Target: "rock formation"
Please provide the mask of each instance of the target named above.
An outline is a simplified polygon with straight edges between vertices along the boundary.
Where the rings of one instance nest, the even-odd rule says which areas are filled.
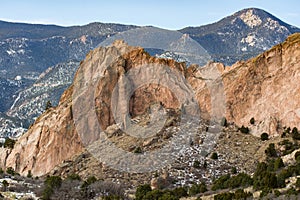
[[[229,122],[234,122],[239,126],[244,125],[248,126],[250,118],[255,117],[256,128],[252,128],[252,133],[259,135],[263,132],[267,132],[271,135],[278,134],[282,126],[299,127],[300,119],[300,87],[299,83],[300,77],[300,34],[294,34],[285,41],[253,59],[238,62],[231,67],[227,67],[219,63],[209,63],[201,68],[193,65],[186,69],[185,63],[180,63],[170,60],[152,57],[140,47],[130,47],[123,42],[117,41],[111,46],[106,48],[100,47],[90,52],[80,66],[75,76],[73,85],[63,93],[58,107],[49,109],[36,120],[27,133],[20,137],[12,150],[0,149],[1,153],[0,161],[1,167],[12,167],[21,174],[26,175],[30,169],[34,176],[45,175],[57,165],[78,153],[82,152],[84,146],[98,138],[98,132],[88,133],[95,127],[100,125],[101,131],[116,122],[126,126],[127,120],[132,116],[140,115],[150,108],[153,103],[159,103],[166,108],[185,108],[185,112],[191,112],[196,101],[199,105],[201,117],[208,119],[220,118],[225,116]],[[86,116],[85,124],[77,124],[79,110],[82,116]],[[91,104],[95,111],[96,119],[88,108]],[[120,113],[122,119],[118,119],[115,113]],[[131,71],[135,73],[131,76],[125,76]],[[84,129],[82,125],[88,125],[89,129]],[[161,75],[159,70],[165,70]],[[164,78],[170,82],[164,82]],[[167,84],[173,84],[172,88]],[[125,94],[130,91],[131,95]]]

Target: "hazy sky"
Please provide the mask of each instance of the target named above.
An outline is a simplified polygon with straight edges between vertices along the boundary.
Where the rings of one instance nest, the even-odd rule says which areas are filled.
[[[215,22],[224,17],[242,9],[251,7],[255,7],[263,9],[267,11],[286,22],[292,25],[300,27],[300,0],[207,0],[203,1],[199,0],[183,0],[179,1],[173,0],[103,0],[17,0],[0,0],[1,4],[0,20],[23,22],[51,24],[55,24],[67,26],[70,25],[80,25],[92,22],[108,22],[139,25],[151,25],[171,29],[179,29],[188,26],[197,26]]]

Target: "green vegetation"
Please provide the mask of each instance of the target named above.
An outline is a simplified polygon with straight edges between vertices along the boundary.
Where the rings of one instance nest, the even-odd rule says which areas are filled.
[[[79,175],[77,174],[73,174],[75,173],[68,175],[67,178],[69,180],[79,180],[80,182],[81,179]]]
[[[15,175],[16,173],[12,167],[9,167],[6,169],[6,173],[11,175]]]
[[[48,200],[49,199],[50,199],[55,190],[60,188],[62,183],[62,179],[58,176],[48,176],[44,182],[44,187],[45,187],[42,193],[42,199]]]
[[[197,160],[195,160],[193,164],[193,167],[196,168],[200,168],[200,162]]]
[[[8,186],[9,186],[9,183],[5,180],[3,180],[2,183],[3,187],[3,191],[6,191]]]
[[[283,132],[281,136],[283,138],[289,136],[287,135],[291,135],[294,140],[300,140],[300,134],[297,128],[298,127],[294,127],[291,131],[291,128],[289,127],[287,128],[285,127]]]
[[[227,127],[228,123],[227,124],[227,120],[224,116],[221,120],[220,125],[224,127]]]
[[[138,200],[178,200],[183,197],[185,197],[192,196],[197,194],[206,192],[207,190],[205,183],[200,183],[202,184],[195,184],[191,186],[191,188],[184,187],[180,187],[170,190],[152,190],[149,184],[141,185],[136,189],[135,199]]]
[[[46,103],[45,108],[45,110],[47,110],[51,108],[52,106],[52,104],[50,100],[49,99]]]
[[[295,159],[297,163],[300,163],[300,151],[299,151],[295,153]]]
[[[284,167],[284,164],[282,159],[281,158],[277,158],[274,162],[274,171],[276,171]]]
[[[261,134],[261,140],[264,141],[268,140],[269,139],[269,135],[268,134],[264,132],[264,133]]]
[[[144,196],[146,196],[147,193],[152,191],[152,190],[149,184],[144,184],[146,185],[142,185],[138,186],[137,190],[136,188],[136,192],[135,194],[136,200],[142,200]]]
[[[248,192],[244,192],[244,190],[240,189],[236,190],[233,194],[232,192],[227,192],[215,195],[214,198],[214,200],[226,200],[239,199],[237,200],[242,199],[246,199],[253,196],[252,195],[252,194]]]
[[[141,146],[140,148],[139,146],[135,148],[133,152],[134,153],[135,153],[139,154],[143,152]]]
[[[11,140],[8,136],[5,140],[4,145],[5,148],[8,148],[13,149],[16,141],[12,139]]]
[[[298,188],[300,188],[300,178],[297,178],[296,185],[294,185]]]
[[[238,129],[241,133],[248,134],[250,132],[249,128],[244,126],[243,124],[242,127]]]
[[[283,156],[291,153],[295,150],[300,148],[300,147],[297,141],[294,141],[294,143],[287,139],[284,140],[278,144],[284,146],[284,151],[282,153]]]
[[[270,168],[268,168],[268,165],[264,162],[260,163],[258,163],[256,171],[253,176],[253,185],[255,189],[274,188],[275,188],[278,186],[277,182],[277,178],[276,174],[270,171]]]
[[[300,140],[300,135],[297,128],[295,126],[292,130],[292,138],[295,140]]]
[[[30,169],[27,174],[27,178],[32,178],[32,174]]]
[[[250,120],[250,124],[254,125],[255,123],[255,119],[252,117]]]
[[[237,174],[237,170],[236,167],[232,167],[231,170],[232,175],[233,174]]]
[[[218,154],[215,152],[213,152],[211,156],[211,159],[217,160],[218,158]]]
[[[277,157],[277,153],[275,149],[275,144],[274,143],[270,143],[268,147],[265,151],[265,154],[269,157]]]
[[[231,177],[229,174],[221,176],[221,177],[213,182],[212,190],[214,190],[232,188],[244,187],[249,186],[253,184],[253,182],[252,178],[248,175],[244,173],[239,173],[238,175],[234,176]]]
[[[89,176],[91,177],[88,177],[86,181],[85,180],[81,187],[82,189],[83,187],[83,189],[92,184],[96,182],[97,180],[97,178],[93,176]]]
[[[200,183],[202,184],[194,184],[190,187],[192,188],[189,188],[189,195],[193,196],[200,193],[203,193],[209,190],[207,190],[207,185],[206,187],[205,183]]]

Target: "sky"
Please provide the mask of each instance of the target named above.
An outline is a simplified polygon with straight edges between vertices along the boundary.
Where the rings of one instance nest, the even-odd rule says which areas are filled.
[[[107,0],[21,0],[0,0],[1,5],[0,20],[15,22],[21,22],[62,25],[62,26],[81,25],[87,24],[92,22],[115,23],[139,25],[150,25],[168,29],[177,30],[184,27],[191,26],[199,26],[215,22],[242,9],[253,7],[264,9],[289,24],[300,27],[300,0],[204,0],[183,0],[179,1],[175,0]]]

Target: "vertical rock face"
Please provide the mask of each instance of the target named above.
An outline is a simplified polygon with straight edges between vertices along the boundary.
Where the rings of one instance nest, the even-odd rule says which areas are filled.
[[[208,63],[206,67],[191,66],[187,69],[184,63],[180,63],[170,60],[152,57],[141,48],[128,46],[124,43],[119,41],[106,48],[98,48],[90,52],[80,66],[77,72],[72,86],[63,93],[59,105],[55,108],[51,108],[39,117],[26,134],[20,137],[13,150],[1,149],[0,163],[2,167],[12,167],[21,174],[26,175],[30,169],[33,175],[38,176],[48,173],[57,165],[83,150],[86,143],[97,138],[97,133],[84,134],[100,124],[102,130],[115,123],[116,118],[115,113],[138,115],[150,108],[152,104],[159,103],[167,108],[181,108],[183,104],[188,105],[194,101],[198,103],[201,111],[201,117],[208,118],[225,116],[230,121],[240,125],[248,125],[250,119],[254,117],[257,126],[251,131],[258,136],[263,131],[273,135],[277,133],[281,126],[299,126],[300,120],[300,63],[300,34],[296,34],[289,37],[285,42],[250,60],[243,62],[238,62],[229,68],[219,63]],[[81,129],[80,125],[76,124],[76,109],[80,110],[81,116],[87,118],[82,125],[87,125],[88,129]],[[92,117],[89,104],[96,114],[96,118]],[[126,126],[128,115],[120,121]],[[158,77],[156,82],[149,83]],[[195,98],[186,98],[191,95]]]
[[[254,117],[258,126],[253,128],[252,134],[259,135],[264,131],[272,135],[280,133],[281,126],[300,127],[300,102],[299,98],[300,92],[300,87],[299,83],[300,79],[300,34],[293,34],[283,43],[275,46],[271,49],[256,57],[247,61],[238,62],[229,68],[223,68],[215,63],[209,64],[215,66],[222,74],[220,79],[216,79],[215,84],[220,80],[222,85],[226,101],[225,100],[226,111],[225,115],[229,121],[232,121],[239,125],[249,125],[250,118]],[[207,102],[212,101],[209,99],[215,95],[204,88],[205,81],[194,78],[201,76],[201,72],[206,68],[200,68],[192,73],[189,79],[195,90],[200,105],[206,105],[202,110],[211,111],[211,107]]]
[[[258,122],[268,120],[273,123],[275,127],[279,128],[281,124],[285,126],[298,127],[300,126],[300,117],[299,113],[300,103],[300,87],[299,83],[300,79],[300,34],[295,34],[291,36],[283,43],[274,47],[268,51],[251,60],[234,67],[223,78],[226,92],[228,111],[228,117],[238,124],[248,124],[251,117],[254,117]],[[276,119],[279,125],[274,124],[274,120],[269,120],[270,117]],[[269,123],[266,131],[272,130]],[[238,75],[230,76],[230,74],[236,73]]]
[[[64,160],[74,155],[82,150],[81,140],[76,132],[72,119],[71,102],[67,100],[62,103],[56,108],[50,108],[40,117],[36,121],[29,131],[20,138],[13,149],[6,158],[5,163],[5,167],[12,167],[21,174],[26,175],[30,169],[32,174],[36,176],[43,175],[51,170],[55,165],[59,164]]]

